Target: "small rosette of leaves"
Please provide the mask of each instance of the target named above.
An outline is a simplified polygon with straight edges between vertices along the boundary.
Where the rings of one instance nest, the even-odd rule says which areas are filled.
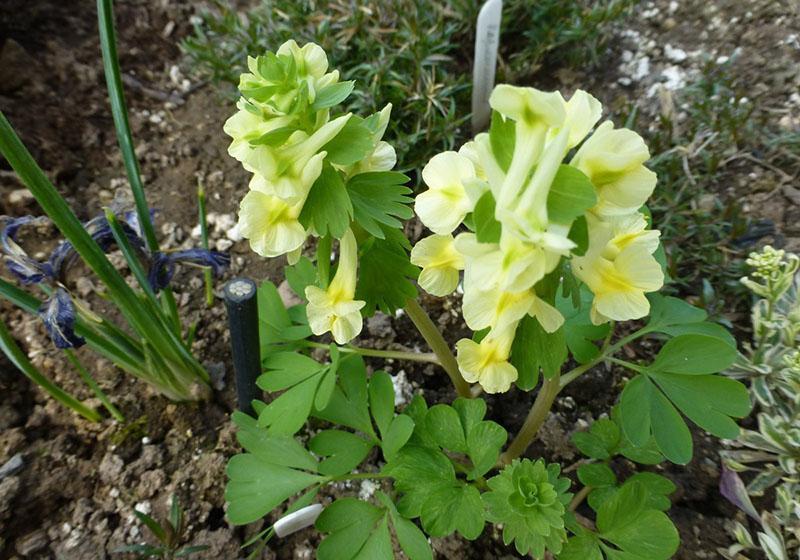
[[[514,461],[499,474],[488,481],[490,491],[482,495],[483,500],[487,507],[487,516],[490,521],[503,525],[503,540],[506,545],[513,541],[518,552],[523,555],[530,554],[536,558],[543,558],[546,550],[556,554],[560,552],[566,539],[565,518],[566,507],[572,495],[566,491],[570,488],[570,481],[560,476],[560,467],[556,464],[547,465],[543,460],[532,461],[528,459]]]

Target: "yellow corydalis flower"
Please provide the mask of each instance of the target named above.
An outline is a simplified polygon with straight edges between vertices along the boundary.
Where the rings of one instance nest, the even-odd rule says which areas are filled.
[[[241,235],[248,240],[253,251],[264,257],[275,257],[300,249],[306,238],[306,230],[298,220],[304,201],[291,204],[276,196],[267,183],[254,177],[254,181],[251,181],[251,189],[240,202],[238,224]]]
[[[419,285],[430,294],[441,297],[450,294],[456,289],[459,279],[459,271],[464,269],[464,257],[456,250],[452,235],[440,235],[436,234],[420,240],[412,249],[410,259],[412,263],[422,268],[418,281]]]
[[[493,330],[479,343],[469,339],[462,339],[457,342],[457,360],[462,377],[470,383],[478,382],[487,393],[501,393],[509,390],[510,386],[518,377],[517,369],[508,361],[515,333],[516,323],[502,330]]]
[[[603,222],[595,218],[588,218],[590,246],[585,256],[572,258],[574,273],[594,294],[590,316],[593,323],[599,324],[612,320],[619,321],[637,319],[648,315],[650,306],[645,294],[662,288],[664,277],[661,267],[652,254],[658,246],[658,231],[648,231],[644,229],[646,223],[642,215],[621,217],[609,222]]]
[[[474,165],[468,157],[453,151],[448,151],[436,155],[423,167],[422,178],[429,189],[415,197],[415,211],[425,225],[434,232],[441,235],[450,234],[464,219],[473,208],[477,199],[469,195],[473,191],[479,191],[481,187]]]
[[[364,301],[354,300],[357,269],[357,244],[352,231],[348,229],[340,241],[338,267],[333,279],[326,290],[310,285],[304,290],[308,303],[306,310],[310,328],[315,335],[321,335],[330,331],[337,344],[346,344],[360,333],[363,323],[360,311],[365,305]]]
[[[649,151],[640,135],[629,129],[616,129],[609,120],[599,126],[580,148],[570,163],[587,175],[596,188],[599,200],[593,211],[600,216],[613,216],[624,215],[636,212],[647,200],[654,190],[657,179],[656,174],[643,165],[650,157]]]

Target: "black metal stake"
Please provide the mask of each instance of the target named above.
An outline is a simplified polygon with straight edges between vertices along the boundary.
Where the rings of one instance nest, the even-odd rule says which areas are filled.
[[[228,313],[232,352],[235,373],[238,408],[243,412],[253,415],[252,401],[260,396],[256,381],[261,369],[260,358],[259,333],[256,284],[248,278],[235,278],[226,283],[224,290],[225,303]]]

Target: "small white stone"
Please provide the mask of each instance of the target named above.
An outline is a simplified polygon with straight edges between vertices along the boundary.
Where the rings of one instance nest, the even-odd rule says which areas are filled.
[[[391,377],[395,395],[394,402],[395,406],[401,406],[407,403],[413,394],[413,389],[412,384],[408,381],[405,370],[400,370],[397,374]]]
[[[119,497],[120,493],[120,491],[116,488],[110,488],[109,491],[109,496],[113,498],[115,498]]]
[[[685,61],[688,55],[683,49],[677,48],[673,48],[670,44],[666,44],[664,47],[665,56],[670,60],[674,62],[679,63]]]
[[[726,64],[730,59],[730,57],[726,56],[722,55],[724,56],[719,56],[716,60],[716,64],[721,65]]]
[[[143,438],[142,436],[141,443],[144,445],[148,445],[151,441],[149,437],[145,436]]]
[[[359,492],[359,499],[364,501],[368,501],[380,487],[377,483],[371,480],[367,479],[361,482]]]
[[[134,507],[135,510],[147,515],[152,511],[152,507],[149,501],[144,501],[136,504]]]

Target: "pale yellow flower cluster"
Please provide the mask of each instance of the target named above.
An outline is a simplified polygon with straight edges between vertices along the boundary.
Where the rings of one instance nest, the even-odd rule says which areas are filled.
[[[602,124],[586,139],[601,117],[601,102],[580,89],[567,102],[559,93],[499,84],[490,98],[491,107],[503,117],[503,122],[513,121],[513,149],[504,154],[496,144],[505,140],[481,133],[456,152],[445,152],[432,158],[421,173],[428,190],[416,197],[415,209],[421,221],[436,234],[421,240],[411,252],[412,262],[423,268],[418,282],[424,290],[440,297],[452,292],[458,285],[459,271],[463,270],[463,315],[472,331],[490,330],[479,343],[465,338],[457,343],[458,361],[462,375],[468,382],[478,382],[488,393],[505,392],[516,379],[518,372],[509,360],[517,326],[526,315],[535,317],[546,332],[556,332],[565,320],[559,311],[536,294],[536,285],[565,258],[571,259],[573,272],[595,294],[590,316],[595,323],[641,318],[650,311],[645,293],[659,289],[663,282],[662,270],[652,255],[658,246],[659,232],[647,229],[647,221],[639,211],[655,187],[656,175],[642,164],[650,157],[642,138],[631,130],[614,128],[610,120]],[[578,148],[568,165],[592,182],[597,203],[585,212],[589,244],[584,256],[572,256],[577,244],[568,236],[575,217],[560,221],[548,215],[548,196],[569,152]],[[494,218],[500,225],[499,239],[481,243],[474,232],[454,233],[488,191],[494,200]]]
[[[326,147],[354,117],[350,113],[331,119],[330,108],[346,97],[352,87],[339,82],[339,71],[328,72],[328,57],[320,46],[310,43],[301,47],[291,40],[283,44],[276,52],[248,60],[249,72],[241,75],[239,87],[242,95],[237,104],[238,111],[224,123],[224,131],[233,139],[227,151],[252,174],[248,191],[240,203],[238,224],[241,235],[249,240],[252,250],[264,257],[275,257],[286,254],[290,263],[296,262],[309,235],[317,235],[316,230],[305,228],[300,219],[311,189],[320,177],[328,155]],[[331,331],[337,343],[346,343],[360,332],[363,301],[354,301],[357,267],[357,248],[353,233],[348,229],[341,240],[339,264],[335,277],[325,290],[311,286],[306,292],[308,300],[307,313],[312,331],[318,335]],[[330,164],[345,179],[360,173],[391,170],[397,161],[393,147],[381,140],[389,120],[391,104],[373,118],[370,141],[375,148],[363,158],[347,166]]]
[[[324,50],[313,42],[300,47],[291,39],[279,47],[275,54],[269,53],[264,57],[248,58],[249,73],[242,74],[239,87],[243,94],[237,105],[238,111],[224,124],[224,131],[233,139],[227,151],[253,174],[249,186],[249,191],[240,204],[239,225],[241,234],[250,241],[251,249],[266,258],[289,254],[290,261],[297,257],[309,233],[298,219],[311,188],[320,175],[327,152],[323,149],[343,128],[351,117],[349,113],[331,120],[329,107],[314,111],[312,107],[318,93],[339,82],[339,71],[328,72],[328,61]],[[379,139],[385,130],[391,109],[390,104],[380,114],[375,150],[371,155],[345,171],[349,175],[367,171],[383,171],[391,169],[395,163],[394,148]],[[279,63],[289,57],[293,60],[293,80]],[[298,111],[297,107],[300,97],[308,102],[308,111]]]

